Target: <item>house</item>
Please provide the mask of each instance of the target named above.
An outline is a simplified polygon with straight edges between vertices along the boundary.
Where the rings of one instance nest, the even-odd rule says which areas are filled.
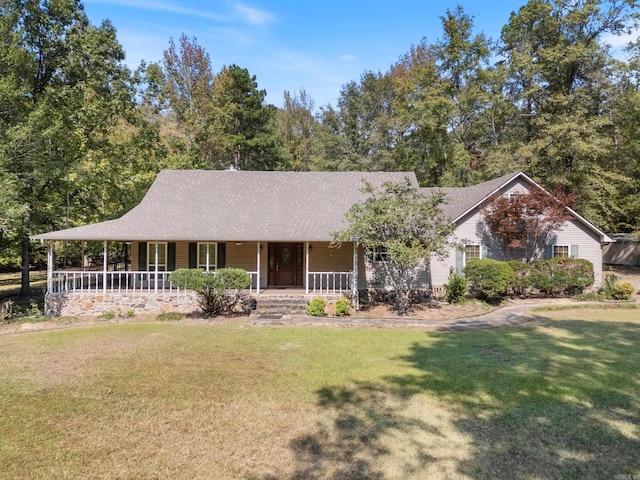
[[[178,268],[198,268],[213,270],[224,267],[244,268],[251,277],[251,294],[258,295],[278,289],[292,289],[307,295],[351,295],[368,287],[376,270],[366,259],[364,250],[355,242],[345,242],[338,248],[332,245],[332,233],[345,227],[345,214],[351,205],[364,199],[360,189],[365,181],[377,187],[386,181],[401,182],[407,179],[418,188],[416,176],[410,172],[275,172],[190,170],[161,172],[139,205],[119,219],[32,236],[48,244],[48,263],[46,312],[54,315],[119,311],[152,312],[174,310],[188,311],[195,308],[193,293],[177,290],[168,280],[169,273]],[[536,183],[522,173],[514,173],[473,187],[443,189],[450,199],[445,212],[456,224],[454,243],[466,242],[464,250],[452,246],[448,259],[431,261],[424,276],[424,289],[445,284],[451,271],[473,256],[502,258],[500,247],[491,244],[478,228],[481,202],[498,191],[504,194],[528,190]],[[552,251],[557,255],[572,255],[591,260],[596,268],[596,282],[601,278],[601,245],[609,238],[572,210],[573,217],[557,235]],[[101,270],[56,270],[55,265],[55,242],[74,241],[102,241],[104,249],[104,264]],[[107,242],[124,242],[130,245],[132,267],[127,271],[108,271]],[[426,195],[432,189],[422,189]]]
[[[543,188],[522,172],[516,172],[470,187],[439,189],[447,195],[449,202],[444,208],[444,212],[456,225],[453,236],[454,245],[449,248],[449,255],[443,260],[431,259],[431,279],[434,286],[444,285],[452,271],[460,273],[470,258],[491,258],[499,260],[506,260],[502,247],[493,240],[485,228],[481,212],[481,207],[484,201],[496,194],[507,197],[528,192],[533,188]],[[552,234],[543,250],[543,257],[548,258],[561,256],[588,259],[594,266],[594,286],[600,286],[602,275],[602,246],[613,241],[608,236],[572,209],[567,208],[571,218],[556,232]],[[430,188],[420,189],[426,195],[436,189]]]

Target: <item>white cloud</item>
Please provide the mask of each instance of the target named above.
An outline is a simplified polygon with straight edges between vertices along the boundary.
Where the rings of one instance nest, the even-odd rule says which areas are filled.
[[[627,46],[631,42],[637,41],[640,34],[640,30],[635,30],[629,34],[621,35],[606,34],[602,38],[603,43],[610,45],[613,49],[619,48],[623,48]]]
[[[275,17],[273,14],[248,6],[242,3],[235,3],[234,8],[235,12],[240,15],[245,22],[250,24],[255,25],[263,26],[274,21]]]
[[[174,13],[187,16],[210,19],[220,21],[229,21],[228,17],[223,15],[204,10],[194,9],[167,2],[151,0],[86,0],[86,3],[103,4],[115,5],[146,10],[159,11]]]
[[[611,52],[614,58],[624,61],[628,60],[628,54],[625,50],[629,43],[638,41],[640,30],[636,29],[629,34],[621,35],[605,34],[602,38],[602,43],[609,45],[611,48]]]
[[[357,60],[357,56],[352,54],[344,54],[339,56],[338,55],[338,59],[342,61],[346,61],[349,62]]]

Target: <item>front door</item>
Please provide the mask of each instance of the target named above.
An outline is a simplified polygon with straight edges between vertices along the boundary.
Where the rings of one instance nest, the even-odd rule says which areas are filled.
[[[302,244],[278,243],[269,245],[269,285],[277,287],[287,287],[302,286]]]

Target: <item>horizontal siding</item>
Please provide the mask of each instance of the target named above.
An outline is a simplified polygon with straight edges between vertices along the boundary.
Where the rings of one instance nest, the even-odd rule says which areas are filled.
[[[189,246],[188,248],[189,243],[185,241],[180,242],[176,242],[176,269],[181,268],[189,268]]]
[[[578,245],[578,258],[589,260],[594,266],[594,286],[600,287],[602,279],[602,250],[599,238],[592,231],[587,229],[582,223],[574,220],[565,223],[561,230],[555,233],[550,242],[551,244],[572,245]]]
[[[131,258],[131,270],[136,271],[138,270],[139,264],[138,266],[139,250],[138,252],[139,247],[138,246],[139,242],[132,242],[130,246]]]
[[[309,254],[309,271],[325,272],[330,271],[349,271],[353,270],[353,244],[350,242],[345,242],[339,247],[331,247],[329,242],[310,242],[311,250]]]
[[[234,242],[226,242],[226,266],[230,268],[240,268],[249,271],[257,271],[257,242],[243,242],[239,245]],[[266,255],[266,250],[264,250],[260,253]]]
[[[514,193],[525,194],[529,192],[530,188],[529,184],[522,179],[518,178],[505,185],[501,190],[501,194],[505,196]]]
[[[632,266],[636,266],[640,265],[640,243],[636,242],[621,242],[617,241],[617,242],[605,245],[603,248],[603,263],[607,264],[611,264]]]

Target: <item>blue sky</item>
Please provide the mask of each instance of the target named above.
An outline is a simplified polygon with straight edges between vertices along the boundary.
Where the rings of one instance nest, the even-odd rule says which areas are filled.
[[[126,63],[133,69],[143,60],[159,62],[171,36],[177,41],[182,33],[194,38],[209,53],[215,74],[224,65],[237,64],[256,76],[259,87],[267,90],[267,102],[281,107],[284,90],[296,92],[303,87],[318,107],[331,103],[335,106],[341,86],[352,80],[358,80],[364,71],[384,71],[424,36],[430,44],[442,37],[440,17],[460,4],[466,13],[475,15],[475,30],[497,40],[502,26],[507,23],[511,12],[525,4],[526,0],[503,0],[496,2],[481,0],[397,0],[393,1],[331,0],[211,0],[84,0],[85,10],[93,24],[97,24],[104,19],[110,19],[118,32],[118,39],[127,53]]]

